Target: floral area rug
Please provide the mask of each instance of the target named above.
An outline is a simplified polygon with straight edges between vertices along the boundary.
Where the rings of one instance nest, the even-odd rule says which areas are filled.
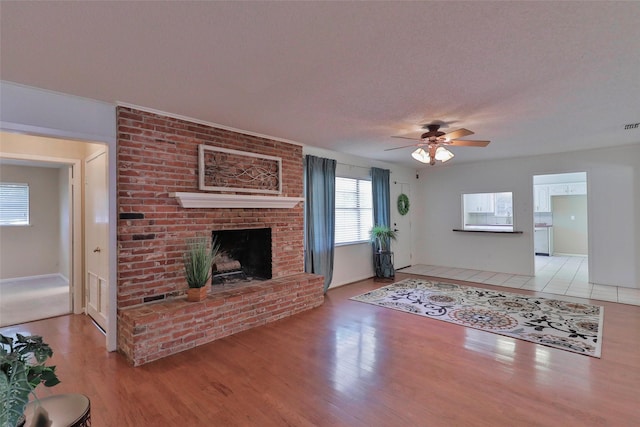
[[[604,307],[484,289],[449,283],[436,282],[417,279],[407,279],[351,298],[354,300],[449,322],[577,353],[594,357],[600,357]]]

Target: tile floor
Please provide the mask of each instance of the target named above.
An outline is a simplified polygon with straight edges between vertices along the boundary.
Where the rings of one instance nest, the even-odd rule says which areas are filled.
[[[592,284],[588,282],[588,266],[587,257],[571,256],[536,256],[535,263],[535,276],[525,276],[466,269],[425,265],[417,265],[398,270],[402,272],[469,281],[513,288],[517,288],[573,297],[586,298],[596,300],[616,302],[634,305],[640,305],[640,289]]]

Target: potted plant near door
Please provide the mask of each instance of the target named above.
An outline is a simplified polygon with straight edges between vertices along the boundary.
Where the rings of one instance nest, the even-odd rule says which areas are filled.
[[[46,360],[52,356],[53,352],[49,345],[44,342],[41,336],[25,336],[18,334],[13,338],[0,334],[0,427],[11,427],[24,425],[24,412],[29,399],[29,394],[35,393],[35,388],[41,384],[47,387],[52,387],[60,382],[55,372],[55,366],[45,366]]]
[[[212,273],[212,267],[213,261],[217,254],[219,249],[216,239],[209,245],[209,239],[202,237],[199,237],[187,240],[187,249],[183,255],[183,261],[185,272],[185,277],[188,285],[187,298],[188,301],[201,301],[206,298],[208,291],[208,283]]]
[[[383,278],[391,278],[395,276],[395,272],[393,264],[393,254],[390,250],[390,241],[396,239],[396,231],[392,230],[390,227],[382,225],[375,225],[370,231],[370,238],[372,243],[374,243],[374,266],[376,277]]]

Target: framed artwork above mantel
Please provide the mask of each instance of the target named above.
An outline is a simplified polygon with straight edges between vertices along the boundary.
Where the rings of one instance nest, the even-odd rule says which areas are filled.
[[[282,159],[278,157],[210,146],[202,144],[199,147],[199,189],[205,191],[227,191],[268,194],[282,194]]]

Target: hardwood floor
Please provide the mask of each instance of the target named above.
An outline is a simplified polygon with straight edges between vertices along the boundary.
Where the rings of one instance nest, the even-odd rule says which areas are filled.
[[[61,384],[51,389],[39,388],[38,396],[69,392],[84,393],[91,398],[93,426],[637,426],[640,422],[640,307],[613,303],[594,302],[605,306],[602,359],[598,359],[349,300],[353,296],[390,283],[367,280],[329,291],[322,307],[277,322],[234,335],[204,346],[136,368],[130,367],[121,355],[104,351],[104,337],[84,315],[72,315],[0,329],[4,334],[17,332],[43,335],[52,346]],[[398,273],[396,281],[412,275]],[[502,289],[481,284],[488,289]]]

